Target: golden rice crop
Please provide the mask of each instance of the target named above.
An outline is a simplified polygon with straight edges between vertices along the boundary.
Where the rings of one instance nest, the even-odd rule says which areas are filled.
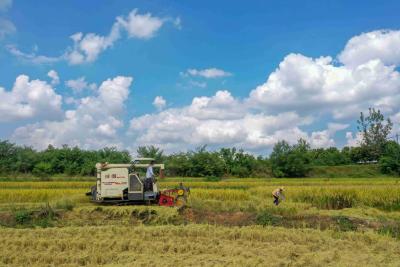
[[[206,199],[218,200],[223,201],[241,201],[248,200],[249,198],[249,194],[248,192],[244,190],[228,189],[194,189],[192,190],[191,191],[191,198]]]
[[[256,178],[228,179],[223,179],[222,181],[212,182],[203,181],[199,178],[195,179],[184,179],[168,178],[159,180],[162,187],[176,187],[180,181],[186,186],[193,188],[244,188],[249,188],[261,186],[326,186],[341,185],[345,186],[356,185],[389,185],[400,186],[400,179],[392,178],[335,178],[331,179],[325,178],[295,178],[297,179],[289,178]]]
[[[6,189],[4,190],[0,190],[0,203],[10,203],[33,202],[46,202],[51,201],[58,200],[62,198],[69,198],[74,200],[78,202],[85,202],[89,200],[84,194],[89,190],[85,189]]]
[[[400,186],[356,186],[342,187],[334,186],[325,188],[323,187],[316,188],[308,187],[302,188],[299,190],[291,189],[289,196],[290,195],[294,201],[309,202],[321,208],[345,208],[362,205],[386,209],[400,210]]]
[[[74,189],[83,188],[87,189],[91,187],[91,186],[95,184],[95,182],[91,182],[63,181],[47,181],[25,182],[17,182],[14,181],[10,182],[0,182],[0,190],[5,189]]]

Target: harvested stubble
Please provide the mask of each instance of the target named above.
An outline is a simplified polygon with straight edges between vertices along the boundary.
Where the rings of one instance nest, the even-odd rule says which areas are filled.
[[[289,265],[320,266],[398,266],[400,262],[400,243],[389,238],[370,233],[338,233],[327,231],[274,228],[270,227],[228,227],[200,225],[189,225],[187,226],[157,226],[119,227],[115,226],[97,227],[75,227],[36,229],[0,229],[0,264],[11,266],[67,266],[74,265],[153,266],[157,265],[174,266],[178,264],[184,266],[285,266]]]

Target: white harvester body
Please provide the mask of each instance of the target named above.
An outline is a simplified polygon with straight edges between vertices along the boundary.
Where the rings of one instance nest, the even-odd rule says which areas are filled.
[[[147,168],[150,164],[139,163],[142,161],[152,161],[155,159],[149,158],[139,158],[128,164],[120,164],[96,163],[97,177],[96,185],[92,187],[91,192],[87,194],[91,196],[92,200],[96,202],[157,202],[160,193],[155,178],[147,179],[139,177],[138,168]],[[164,168],[164,164],[152,164],[153,168],[160,168],[160,176],[162,177]]]

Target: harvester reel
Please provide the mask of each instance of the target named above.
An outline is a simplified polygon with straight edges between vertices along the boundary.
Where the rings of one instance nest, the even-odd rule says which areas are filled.
[[[182,209],[183,208],[186,206],[186,200],[184,196],[182,195],[178,195],[176,199],[175,200],[175,205],[178,209]]]

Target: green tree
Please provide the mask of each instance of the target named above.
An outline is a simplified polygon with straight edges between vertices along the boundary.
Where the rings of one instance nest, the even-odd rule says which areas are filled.
[[[248,154],[243,151],[244,150],[240,150],[235,154],[234,161],[234,165],[231,170],[231,174],[242,178],[245,177],[249,177],[255,169],[256,163],[257,165],[256,160],[253,155]]]
[[[192,164],[190,172],[190,176],[198,177],[215,176],[219,177],[223,175],[225,167],[223,159],[220,156],[218,152],[210,152],[206,150],[206,146],[202,146],[195,151],[189,152],[189,159],[191,160]]]
[[[193,165],[189,155],[190,154],[181,152],[182,153],[178,153],[167,156],[165,160],[166,168],[166,172],[167,176],[191,176],[192,172],[190,171],[193,169]]]
[[[312,149],[310,152],[311,158],[313,165],[330,166],[334,166],[346,164],[350,163],[349,150],[349,148],[343,149],[341,151],[335,147],[325,148]]]
[[[50,163],[46,162],[40,162],[35,165],[33,170],[32,173],[36,176],[43,178],[47,178],[48,177],[52,174],[53,174],[52,169],[52,167]]]
[[[359,120],[357,120],[358,126],[358,130],[362,133],[362,137],[361,148],[366,152],[364,152],[367,157],[366,160],[378,160],[383,152],[388,139],[388,136],[392,129],[393,124],[389,118],[385,121],[384,115],[380,111],[373,108],[369,108],[369,113],[367,117],[361,111]]]
[[[382,156],[380,159],[379,163],[381,171],[386,174],[393,174],[400,175],[400,145],[397,143],[393,141],[389,141],[386,145]]]
[[[159,148],[152,145],[148,146],[139,146],[137,150],[138,157],[153,158],[158,162],[162,162],[164,158],[164,151]]]
[[[229,174],[233,174],[232,173],[233,168],[235,168],[235,163],[236,148],[221,148],[219,152],[219,153],[225,164],[225,172]]]
[[[14,172],[16,171],[17,151],[18,149],[16,145],[6,140],[4,141],[0,141],[0,173]]]
[[[300,139],[296,145],[291,146],[285,141],[280,141],[274,146],[273,151],[270,156],[270,160],[272,172],[275,177],[302,177],[306,176],[310,169],[310,161],[309,150],[310,148],[308,143],[304,140]]]

